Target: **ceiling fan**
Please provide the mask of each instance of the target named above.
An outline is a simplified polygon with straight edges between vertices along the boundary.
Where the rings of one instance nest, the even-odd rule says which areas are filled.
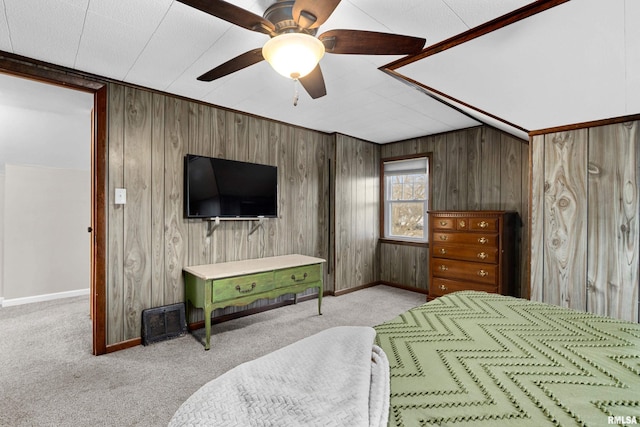
[[[340,29],[326,31],[315,38],[319,26],[328,19],[341,0],[278,0],[266,9],[263,17],[222,0],[177,0],[180,2],[241,27],[265,34],[271,37],[263,47],[248,51],[214,68],[197,78],[201,81],[211,81],[240,70],[266,59],[276,71],[285,76],[298,81],[314,100],[327,94],[323,76],[318,62],[325,53],[342,54],[395,55],[418,53],[423,47],[426,40],[422,38],[378,32]]]

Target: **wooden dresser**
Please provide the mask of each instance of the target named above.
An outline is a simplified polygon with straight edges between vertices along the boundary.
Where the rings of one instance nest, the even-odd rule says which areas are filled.
[[[476,290],[494,293],[507,294],[516,286],[515,279],[516,252],[515,239],[516,212],[496,211],[429,211],[430,277],[428,299],[430,300],[449,293],[462,290]]]

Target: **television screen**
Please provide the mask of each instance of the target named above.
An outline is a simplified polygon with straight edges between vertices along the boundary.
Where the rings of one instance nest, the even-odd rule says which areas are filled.
[[[194,155],[189,154],[185,158],[184,180],[185,192],[185,217],[190,218],[238,218],[277,217],[277,167],[273,166]]]

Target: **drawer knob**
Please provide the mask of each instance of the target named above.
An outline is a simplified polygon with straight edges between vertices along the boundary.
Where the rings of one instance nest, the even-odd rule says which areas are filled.
[[[479,270],[477,274],[481,277],[486,277],[489,273],[487,271],[483,270]]]
[[[444,248],[440,248],[440,254],[446,254],[446,249]]]
[[[477,254],[477,257],[482,260],[486,259],[488,255],[484,252],[481,252]]]
[[[292,274],[291,277],[292,280],[298,282],[304,281],[307,277],[307,273],[305,272],[302,277],[303,278],[296,279],[296,278],[295,274]]]
[[[447,288],[444,284],[440,284],[439,287],[440,290],[446,291],[447,289]]]
[[[478,240],[479,243],[482,244],[486,244],[488,241],[489,240],[485,237],[480,237]]]
[[[440,235],[440,239],[444,241],[446,241],[448,237],[447,235]]]
[[[465,220],[461,220],[459,223],[459,224],[461,228],[465,228],[466,226],[466,222]]]
[[[256,284],[254,281],[252,284],[251,282],[251,287],[248,289],[242,290],[242,289],[239,284],[234,288],[240,293],[248,293],[252,291],[256,286]]]
[[[480,228],[487,228],[489,224],[485,221],[482,221],[478,224]]]
[[[445,265],[441,265],[437,268],[439,268],[439,270],[443,271],[447,271],[448,269],[449,268]]]
[[[449,223],[447,221],[440,221],[440,226],[445,226]]]

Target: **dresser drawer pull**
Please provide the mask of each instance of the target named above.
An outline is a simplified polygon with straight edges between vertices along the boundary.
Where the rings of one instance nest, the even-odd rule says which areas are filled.
[[[477,274],[481,277],[485,277],[489,275],[489,273],[487,271],[483,270],[479,270]]]
[[[440,239],[444,241],[446,241],[448,237],[447,235],[440,235]]]
[[[447,225],[449,223],[446,221],[441,221],[439,222],[441,227],[442,225],[443,227]]]
[[[466,226],[466,222],[465,220],[461,220],[459,223],[459,224],[461,228],[465,228]]]
[[[295,273],[291,275],[291,279],[297,282],[299,282],[303,281],[307,278],[307,274],[306,271],[302,277],[303,278],[296,279]]]
[[[446,254],[446,249],[444,248],[440,248],[440,254]]]
[[[443,271],[447,271],[448,269],[449,268],[445,265],[441,265],[437,268],[439,268],[439,270]]]
[[[248,293],[252,291],[256,286],[256,284],[257,283],[253,282],[250,289],[242,290],[239,284],[234,288],[240,293]]]
[[[477,254],[477,257],[482,260],[486,259],[488,255],[484,252],[481,252]]]
[[[485,221],[482,221],[478,224],[480,228],[487,228],[489,224]]]
[[[486,237],[482,237],[478,239],[478,242],[481,244],[485,244],[489,241],[488,240]]]
[[[440,290],[446,291],[447,289],[447,288],[444,284],[440,284],[439,287]]]

